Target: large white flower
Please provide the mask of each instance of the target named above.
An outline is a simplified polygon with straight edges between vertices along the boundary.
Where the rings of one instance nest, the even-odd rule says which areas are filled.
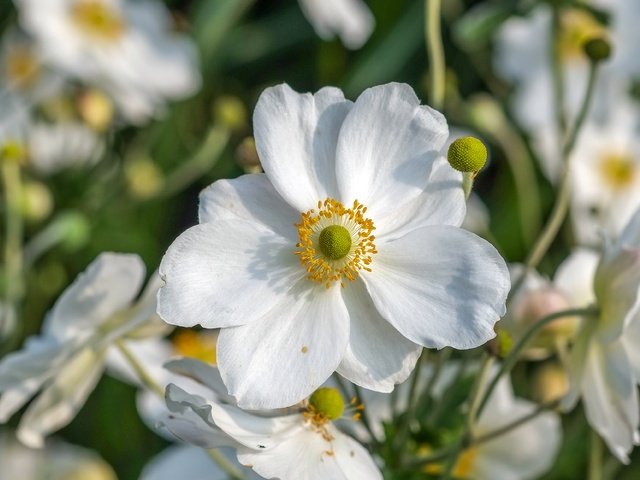
[[[312,24],[317,34],[324,39],[331,39],[337,34],[346,47],[353,49],[360,48],[367,40],[373,31],[375,20],[371,12],[362,0],[298,0],[304,14]]]
[[[100,255],[74,283],[65,290],[44,321],[41,335],[28,338],[23,349],[8,355],[0,361],[0,423],[4,423],[32,397],[42,390],[22,416],[17,432],[18,438],[25,444],[35,448],[42,446],[46,435],[68,424],[82,406],[102,375],[105,355],[112,341],[140,326],[154,314],[157,285],[152,281],[137,304],[131,305],[144,281],[145,268],[141,260],[137,255],[104,253]]]
[[[509,280],[505,262],[488,242],[459,228],[466,212],[460,177],[439,154],[449,132],[443,115],[421,104],[409,85],[390,84],[366,90],[353,104],[336,88],[324,88],[314,95],[296,93],[286,85],[269,88],[261,96],[253,115],[257,150],[266,173],[219,181],[201,193],[200,224],[187,230],[170,246],[159,268],[166,285],[159,290],[158,312],[169,324],[222,328],[218,342],[218,366],[229,391],[243,408],[276,408],[296,404],[322,385],[335,370],[354,383],[374,390],[389,391],[411,373],[422,347],[473,348],[494,337],[493,325],[504,312]]]
[[[159,112],[167,99],[180,99],[191,95],[199,88],[200,79],[196,64],[195,47],[189,40],[171,32],[171,19],[162,2],[121,0],[14,0],[20,12],[21,24],[36,40],[44,60],[71,76],[102,87],[112,96],[125,117],[134,122],[141,122]]]
[[[234,405],[191,394],[174,385],[169,385],[166,394],[166,402],[171,413],[163,420],[163,424],[180,439],[204,448],[235,447],[239,463],[250,467],[262,477],[289,480],[305,479],[309,480],[340,479],[347,480],[372,479],[382,479],[381,473],[366,449],[357,442],[343,433],[332,423],[342,415],[344,404],[337,390],[331,388],[325,389],[326,396],[316,402],[312,399],[297,412],[279,416],[270,411],[267,417],[241,410]],[[200,380],[203,385],[211,385],[210,379],[215,376],[215,369],[209,365],[195,361],[191,366],[184,364],[184,370],[191,378]],[[212,385],[211,397],[218,398],[225,393]]]
[[[585,306],[596,303],[601,310],[597,318],[586,318],[572,351],[570,369],[571,391],[563,402],[566,407],[572,407],[581,395],[587,418],[592,427],[597,431],[620,461],[628,463],[628,454],[640,438],[638,428],[640,407],[636,384],[640,382],[640,357],[637,347],[640,341],[640,309],[638,303],[638,293],[640,286],[640,210],[634,216],[616,242],[606,245],[601,257],[589,250],[579,250],[567,259],[559,271],[557,280],[569,292],[575,292],[573,302],[576,306]]]

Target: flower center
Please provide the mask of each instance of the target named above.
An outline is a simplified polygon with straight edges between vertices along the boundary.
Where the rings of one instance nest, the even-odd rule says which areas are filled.
[[[216,366],[216,354],[217,334],[213,332],[198,332],[186,329],[177,331],[172,340],[173,346],[176,353],[182,356],[194,358]]]
[[[362,269],[369,271],[373,253],[377,253],[372,233],[375,228],[372,220],[364,217],[367,208],[355,200],[351,208],[347,208],[340,202],[331,198],[318,202],[317,208],[302,213],[300,223],[295,224],[299,234],[296,254],[309,274],[308,278],[316,282],[325,284],[327,288],[339,280],[343,287],[343,276],[351,281],[355,280]]]
[[[70,13],[72,21],[82,32],[98,40],[107,41],[114,41],[120,38],[124,31],[125,27],[124,21],[120,14],[100,0],[78,0],[72,5]]]
[[[343,415],[345,408],[345,404],[341,395],[336,388],[324,387],[315,391],[311,396],[309,400],[309,408],[317,415],[324,417],[326,421],[339,419]]]
[[[36,56],[32,50],[24,46],[20,46],[13,49],[9,52],[5,60],[5,68],[6,74],[11,84],[19,88],[28,87],[32,86],[38,78],[41,69],[40,64]]]
[[[609,186],[616,190],[621,190],[630,186],[636,175],[636,169],[632,158],[626,155],[607,155],[602,158],[600,164],[600,173]]]
[[[560,18],[561,26],[558,42],[558,46],[561,57],[566,60],[584,58],[583,47],[585,41],[598,35],[606,34],[605,28],[590,14],[584,11],[572,9],[565,11]]]

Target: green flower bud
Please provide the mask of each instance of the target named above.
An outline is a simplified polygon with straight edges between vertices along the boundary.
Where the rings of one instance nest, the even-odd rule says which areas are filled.
[[[611,56],[612,50],[610,42],[603,37],[595,37],[586,41],[583,45],[583,49],[585,53],[591,61],[595,63],[603,61],[607,59]]]
[[[461,137],[453,142],[449,148],[447,156],[450,165],[455,169],[462,172],[471,172],[476,173],[484,167],[488,156],[487,150],[484,144],[478,139],[474,137]]]

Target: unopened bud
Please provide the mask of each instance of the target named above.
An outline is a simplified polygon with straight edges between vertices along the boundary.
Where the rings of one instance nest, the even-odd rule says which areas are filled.
[[[236,162],[244,169],[246,173],[260,173],[262,170],[260,160],[257,151],[255,141],[253,137],[246,137],[236,149]]]
[[[246,107],[240,99],[234,96],[222,96],[216,100],[213,107],[214,117],[216,124],[223,126],[232,131],[239,131],[246,128],[248,116]]]
[[[106,131],[113,119],[114,115],[114,106],[112,101],[107,95],[100,91],[95,89],[91,89],[82,93],[78,99],[77,104],[78,111],[83,121],[93,129],[99,132]]]
[[[51,214],[53,207],[53,198],[47,186],[42,183],[33,181],[27,181],[23,186],[22,192],[21,207],[22,213],[25,218],[30,221],[37,222],[46,218]]]
[[[533,394],[536,400],[541,403],[545,403],[560,399],[569,391],[569,381],[566,373],[560,364],[553,362],[544,364],[536,370],[533,379]]]
[[[125,164],[124,172],[129,190],[133,197],[143,199],[147,199],[156,195],[162,188],[164,184],[164,175],[151,159],[144,157],[140,157],[131,160]]]
[[[586,41],[583,45],[583,49],[585,53],[589,58],[592,62],[597,63],[603,61],[607,59],[611,56],[612,50],[610,42],[603,37],[595,37]]]

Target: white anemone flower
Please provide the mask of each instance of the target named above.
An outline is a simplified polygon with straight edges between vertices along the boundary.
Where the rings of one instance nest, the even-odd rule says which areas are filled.
[[[166,100],[186,98],[196,92],[200,85],[195,47],[189,39],[171,32],[171,17],[161,2],[143,0],[139,1],[123,0],[14,0],[20,12],[21,26],[34,37],[45,62],[72,77],[102,88],[111,95],[122,113],[130,122],[139,123],[161,112]]]
[[[28,130],[28,143],[29,163],[41,174],[49,175],[70,168],[86,168],[95,164],[101,157],[104,151],[104,141],[100,135],[83,123],[75,122],[59,122],[55,123],[33,122]]]
[[[257,149],[265,172],[216,182],[200,194],[200,223],[179,236],[164,255],[159,271],[166,284],[158,292],[158,314],[170,324],[221,329],[217,345],[218,366],[227,387],[243,409],[278,408],[299,403],[327,380],[334,371],[364,388],[388,392],[411,373],[422,347],[439,348],[447,346],[463,349],[477,347],[495,336],[493,325],[505,311],[505,299],[510,285],[506,264],[491,244],[459,227],[466,212],[460,176],[439,153],[449,133],[443,115],[421,104],[408,84],[390,84],[366,90],[355,103],[345,100],[340,90],[326,87],[314,95],[296,93],[286,85],[269,88],[261,96],[254,112],[254,131]]]
[[[295,413],[274,416],[275,412],[269,412],[269,417],[241,410],[232,403],[223,403],[209,398],[218,398],[226,393],[209,380],[214,377],[215,367],[194,360],[191,366],[184,366],[184,372],[204,385],[211,385],[212,391],[210,396],[206,398],[191,394],[172,384],[167,387],[166,402],[171,413],[162,422],[177,438],[204,448],[232,447],[236,449],[238,462],[250,467],[262,477],[289,480],[305,479],[309,480],[340,479],[347,480],[382,479],[381,473],[367,450],[357,442],[340,431],[333,422],[341,417],[344,411],[344,401],[336,389],[326,388],[319,391]]]
[[[351,49],[358,49],[367,41],[375,26],[375,20],[371,12],[362,0],[299,0],[300,6],[304,14],[313,26],[318,36],[324,39],[331,39],[337,34],[345,46]]]
[[[573,303],[577,306],[585,306],[597,304],[600,310],[597,318],[586,318],[571,353],[570,372],[571,389],[564,401],[564,406],[570,409],[581,396],[587,419],[596,432],[602,437],[614,455],[623,463],[629,463],[628,454],[640,440],[640,435],[638,431],[640,406],[636,384],[640,382],[640,357],[637,347],[640,341],[640,306],[638,300],[638,293],[640,286],[640,211],[638,211],[616,241],[605,245],[603,254],[599,257],[596,253],[584,249],[574,252],[560,268],[556,280],[574,295]]]
[[[608,118],[601,122],[589,121],[583,127],[570,158],[572,172],[570,180],[572,192],[571,211],[575,234],[578,242],[584,245],[599,245],[603,233],[612,238],[617,237],[640,205],[640,140],[638,136],[640,113],[631,98],[621,98],[610,106]]]
[[[18,438],[25,444],[34,448],[42,447],[45,436],[69,423],[74,417],[96,385],[104,369],[106,352],[114,340],[142,325],[154,314],[157,285],[151,282],[136,304],[132,304],[143,283],[145,271],[142,261],[137,255],[102,253],[63,293],[45,319],[41,335],[28,338],[23,349],[5,356],[0,363],[0,423],[4,423],[32,397],[40,392],[22,416],[17,431]]]

